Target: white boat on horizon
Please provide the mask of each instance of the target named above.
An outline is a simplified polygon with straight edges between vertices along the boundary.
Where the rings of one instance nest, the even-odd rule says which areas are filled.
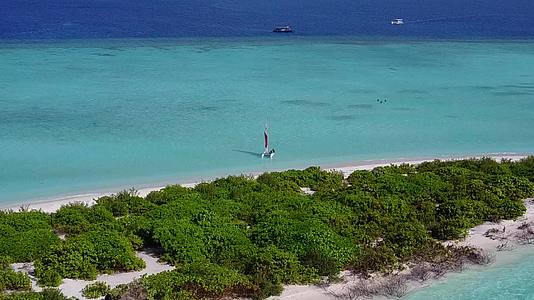
[[[279,26],[274,28],[273,31],[273,32],[278,33],[292,33],[293,31],[293,29],[288,25],[284,26]]]
[[[391,22],[392,25],[404,25],[404,20],[401,18],[396,18],[398,19],[393,19]]]

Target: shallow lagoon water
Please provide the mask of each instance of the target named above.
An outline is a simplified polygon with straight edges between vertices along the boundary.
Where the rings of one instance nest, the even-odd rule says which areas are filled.
[[[48,44],[7,44],[0,48],[0,188],[0,203],[13,202],[88,191],[124,188],[166,182],[196,180],[218,175],[320,164],[344,163],[358,160],[443,155],[458,155],[495,152],[534,152],[534,42],[454,42],[364,41],[348,38],[300,38],[296,39],[268,39],[222,40],[218,39],[182,40],[65,42]],[[259,159],[255,153],[261,152],[263,128],[266,122],[270,128],[272,146],[278,151],[273,161]]]
[[[517,249],[508,253],[500,253],[501,261],[489,266],[475,268],[459,273],[449,275],[447,279],[442,281],[434,282],[430,288],[421,289],[402,298],[404,300],[425,300],[429,299],[444,300],[454,299],[459,300],[477,300],[481,299],[496,300],[506,299],[515,300],[523,299],[521,300],[534,299],[534,284],[532,281],[532,271],[534,268],[534,249],[530,246],[521,249]]]

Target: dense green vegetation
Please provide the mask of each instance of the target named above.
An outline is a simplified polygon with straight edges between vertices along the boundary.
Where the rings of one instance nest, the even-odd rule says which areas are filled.
[[[36,212],[0,213],[0,255],[14,262],[35,261],[37,277],[41,285],[56,286],[65,278],[95,279],[97,274],[141,269],[145,264],[135,256],[135,249],[156,248],[161,254],[161,259],[176,266],[175,270],[141,278],[135,288],[148,299],[170,299],[215,298],[225,296],[245,296],[261,298],[280,293],[284,283],[316,283],[323,277],[335,278],[341,270],[351,269],[364,274],[375,271],[388,272],[411,260],[430,260],[447,255],[448,251],[439,241],[460,238],[472,227],[483,222],[517,218],[526,211],[522,199],[534,196],[534,156],[518,162],[505,161],[501,163],[488,159],[447,162],[437,161],[420,164],[382,167],[369,171],[355,171],[345,180],[341,174],[313,168],[263,174],[256,179],[239,176],[233,176],[198,185],[191,189],[178,186],[169,186],[144,198],[131,191],[100,198],[95,206],[67,205],[52,215]],[[309,188],[315,192],[307,195],[300,188]],[[128,288],[114,291],[116,298]],[[57,234],[65,234],[65,240],[57,238]]]

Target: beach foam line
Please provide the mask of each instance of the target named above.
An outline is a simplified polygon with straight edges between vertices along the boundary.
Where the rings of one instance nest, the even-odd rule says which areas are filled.
[[[380,159],[362,160],[350,163],[338,164],[331,164],[319,165],[322,169],[332,171],[337,171],[342,173],[346,177],[356,170],[370,170],[376,168],[390,165],[409,164],[418,164],[431,161],[438,159],[443,161],[447,161],[488,157],[498,161],[505,159],[515,161],[519,160],[533,154],[529,153],[521,153],[506,152],[502,153],[488,153],[472,155],[464,155],[460,156],[450,155],[444,156],[400,158],[390,159]],[[89,205],[94,205],[97,198],[114,194],[111,192],[97,192],[93,193],[88,193],[49,198],[44,200],[34,200],[12,204],[0,205],[0,210],[6,211],[37,210],[50,213],[57,211],[61,206],[72,203],[83,203]],[[137,190],[139,196],[146,197],[151,191],[159,191],[167,185],[155,185],[157,186],[145,187]],[[191,188],[202,182],[208,182],[222,177],[217,177],[198,182],[181,182],[174,183],[186,187]],[[243,175],[250,176],[255,178],[265,172],[250,172],[246,174],[228,174],[225,176],[236,175]],[[274,171],[285,171],[293,168],[286,168]]]

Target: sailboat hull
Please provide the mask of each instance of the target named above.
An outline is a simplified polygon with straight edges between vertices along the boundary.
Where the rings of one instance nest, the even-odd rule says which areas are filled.
[[[266,157],[272,159],[274,157],[275,153],[262,153],[261,157],[264,158]]]

